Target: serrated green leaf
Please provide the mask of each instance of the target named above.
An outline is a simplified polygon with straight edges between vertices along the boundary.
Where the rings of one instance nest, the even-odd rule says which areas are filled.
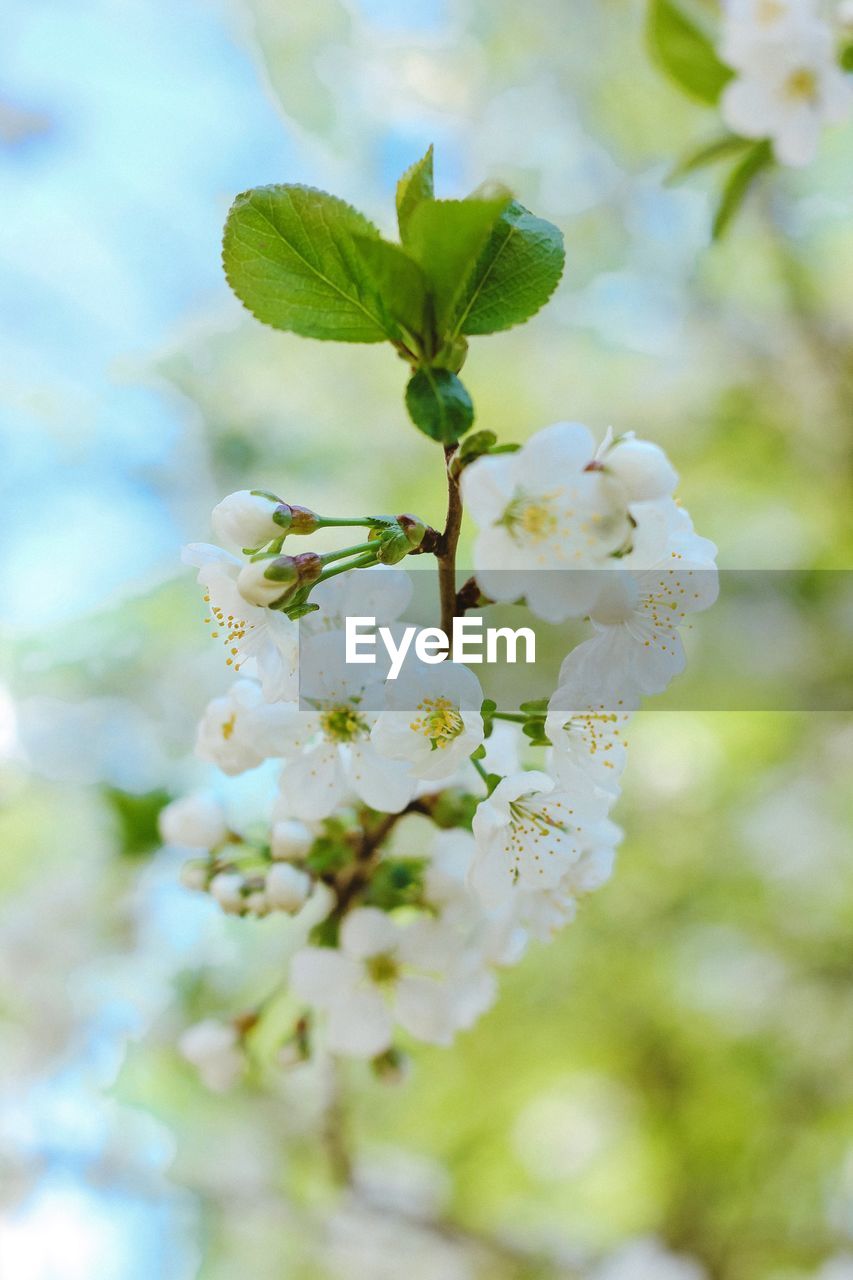
[[[668,175],[666,181],[670,183],[676,182],[690,173],[744,150],[752,145],[752,141],[735,134],[727,134],[705,145],[690,153],[677,163]]]
[[[720,239],[743,203],[756,177],[773,163],[772,145],[765,140],[753,145],[744,158],[737,164],[728,177],[713,221],[712,234],[714,240]]]
[[[371,271],[355,241],[380,235],[369,220],[342,200],[314,188],[296,185],[275,185],[250,190],[236,197],[226,221],[223,244],[223,263],[229,284],[242,303],[260,320],[272,326],[316,339],[356,342],[376,342],[395,336]]]
[[[431,438],[443,444],[454,444],[469,428],[473,421],[473,405],[466,389],[458,377],[448,370],[423,367],[416,372],[409,382],[406,391],[406,403],[409,414],[416,426]]]
[[[499,217],[460,295],[454,320],[454,330],[469,335],[494,333],[524,322],[537,312],[551,297],[561,277],[565,261],[563,237],[557,226],[532,214],[516,201],[512,201]]]
[[[429,282],[433,300],[435,328],[438,336],[443,337],[451,328],[462,289],[471,274],[488,239],[509,200],[508,196],[485,200],[423,200],[413,211],[409,221],[407,247],[420,264]]]
[[[407,242],[409,221],[415,209],[422,201],[434,199],[434,154],[432,144],[423,157],[412,165],[402,176],[397,184],[396,199],[397,216],[400,237],[404,244]]]
[[[424,274],[418,263],[401,247],[379,238],[354,237],[357,248],[371,272],[385,310],[392,320],[400,324],[412,335],[420,337],[424,334],[427,282]]]
[[[732,78],[733,72],[718,57],[712,40],[674,0],[650,0],[647,34],[650,50],[658,63],[684,91],[701,101],[710,104],[716,103],[725,84]]]

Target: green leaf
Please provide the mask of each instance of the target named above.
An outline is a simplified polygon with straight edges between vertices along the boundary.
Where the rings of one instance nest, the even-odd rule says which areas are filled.
[[[772,147],[769,141],[764,140],[753,145],[749,151],[731,172],[726,183],[713,221],[712,234],[714,240],[719,240],[740,208],[757,176],[765,169],[773,165],[773,156]]]
[[[678,85],[690,95],[707,104],[716,103],[724,86],[734,73],[719,59],[711,39],[673,0],[650,0],[647,32],[649,45],[653,57]]]
[[[498,440],[495,433],[489,430],[483,430],[468,436],[460,448],[459,457],[460,462],[466,465],[491,450]]]
[[[853,72],[853,40],[849,40],[841,50],[839,61],[842,69],[848,72]]]
[[[738,153],[753,145],[751,140],[732,134],[727,134],[709,143],[690,153],[677,163],[666,178],[666,183],[673,183],[701,168]]]
[[[403,326],[408,333],[421,338],[424,332],[427,289],[427,281],[419,264],[403,248],[379,238],[355,237],[357,248],[371,272],[385,310],[392,320]]]
[[[433,299],[435,328],[440,339],[448,332],[457,313],[459,297],[497,221],[506,208],[510,196],[503,196],[494,199],[440,200],[426,200],[417,205],[410,218],[407,247],[420,264],[428,279]]]
[[[316,189],[298,185],[275,185],[250,190],[236,197],[226,221],[223,244],[223,262],[228,282],[239,299],[258,319],[277,328],[318,339],[354,342],[376,342],[394,336],[373,275],[356,241],[378,237],[378,231],[368,219],[343,201]]]
[[[455,443],[472,424],[474,415],[472,402],[466,389],[458,377],[448,370],[423,367],[413,375],[406,388],[406,403],[409,414],[416,426],[431,438],[446,445]]]
[[[397,184],[396,197],[397,218],[401,241],[407,243],[409,222],[416,207],[423,201],[434,199],[434,161],[433,146],[431,145],[424,156],[410,167],[402,176]]]
[[[526,321],[548,301],[560,280],[565,262],[563,236],[556,226],[532,214],[516,201],[512,201],[500,216],[485,245],[458,301],[454,324],[455,330],[469,335],[493,333]]]

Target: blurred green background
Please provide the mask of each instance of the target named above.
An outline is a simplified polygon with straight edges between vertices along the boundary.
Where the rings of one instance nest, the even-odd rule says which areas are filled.
[[[372,1215],[332,1191],[324,1151],[326,1081],[310,1070],[266,1067],[226,1098],[208,1093],[174,1047],[188,1020],[245,1009],[276,984],[291,946],[286,923],[229,921],[179,887],[179,858],[156,851],[155,816],[166,797],[209,776],[190,757],[195,718],[227,681],[219,649],[205,642],[198,589],[178,561],[182,541],[207,538],[210,506],[233,488],[260,486],[322,510],[413,510],[438,523],[444,488],[436,448],[409,425],[401,403],[406,369],[382,348],[314,344],[264,329],[239,310],[219,274],[218,233],[234,192],[270,181],[306,181],[344,195],[390,233],[395,177],[434,141],[440,193],[453,196],[496,177],[566,233],[568,268],[551,306],[525,328],[473,343],[465,374],[481,425],[516,441],[560,417],[647,435],[665,445],[681,475],[681,497],[727,568],[849,568],[853,543],[852,131],[828,132],[818,164],[763,187],[721,247],[708,248],[713,176],[670,188],[663,180],[678,154],[716,132],[711,113],[691,105],[648,64],[636,0],[312,0],[311,5],[274,0],[11,0],[0,103],[3,490],[0,703],[0,1274],[19,1280],[268,1280],[600,1276],[605,1280],[848,1280],[853,1274],[853,726],[843,713],[644,713],[637,718],[619,818],[627,833],[616,876],[560,938],[505,975],[500,1003],[450,1051],[417,1048],[404,1081],[384,1084],[354,1065],[342,1081],[360,1186],[386,1206]],[[771,659],[799,622],[794,610],[765,618],[754,642]]]

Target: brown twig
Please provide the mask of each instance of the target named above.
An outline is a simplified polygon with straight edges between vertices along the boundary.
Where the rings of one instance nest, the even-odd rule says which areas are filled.
[[[451,464],[458,446],[450,445],[444,449],[448,489],[448,501],[446,522],[435,554],[438,561],[439,592],[441,611],[441,627],[449,636],[456,613],[456,575],[455,562],[457,546],[461,529],[463,510],[458,476],[454,476]]]

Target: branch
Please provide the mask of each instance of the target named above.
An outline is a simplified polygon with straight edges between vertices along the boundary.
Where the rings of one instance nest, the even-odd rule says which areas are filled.
[[[449,635],[452,630],[453,620],[457,613],[455,557],[461,528],[463,510],[458,478],[452,474],[451,464],[458,445],[445,446],[445,465],[448,488],[448,503],[445,527],[439,541],[439,546],[435,553],[438,561],[439,592],[441,611],[441,628]]]

